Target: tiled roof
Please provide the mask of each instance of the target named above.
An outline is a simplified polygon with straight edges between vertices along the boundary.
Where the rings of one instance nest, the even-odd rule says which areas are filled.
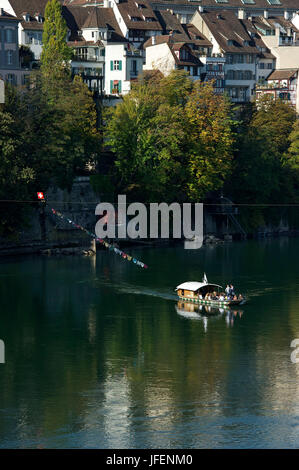
[[[187,32],[188,36],[193,43],[199,46],[203,46],[212,47],[212,43],[192,24],[186,24],[188,25],[183,25],[185,31]]]
[[[186,40],[189,39],[180,21],[174,13],[173,13],[169,10],[155,10],[154,12],[161,25],[163,29],[163,34],[168,34],[172,30],[174,34],[182,34],[185,38]]]
[[[294,75],[298,73],[298,69],[283,69],[279,70],[276,70],[271,73],[267,79],[268,80],[283,80],[292,78]]]
[[[152,42],[152,38],[150,38],[145,42],[143,46],[146,50],[147,47],[163,44],[167,44],[174,58],[177,65],[196,65],[200,66],[203,65],[197,56],[193,52],[189,46],[187,42],[183,41],[183,42],[175,40],[174,36],[170,35],[160,35],[155,38],[156,40],[154,45]],[[189,52],[190,56],[190,60],[180,60],[175,52],[180,50],[184,47],[187,48]]]
[[[198,0],[200,1],[192,0],[191,2],[188,0],[151,0],[151,3],[154,7],[158,4],[165,5],[169,5],[170,8],[172,8],[173,4],[185,5],[190,7],[194,7],[195,10],[198,6],[209,7],[215,9],[223,9],[223,7],[235,9],[239,8],[244,9],[249,11],[258,9],[263,10],[282,10],[287,9],[295,11],[299,9],[299,0],[280,0],[280,4],[275,5],[271,5],[268,0],[254,0],[254,4],[246,4],[241,0],[227,0],[227,2],[216,2],[216,0]]]
[[[159,22],[148,0],[127,0],[123,1],[117,5],[119,10],[126,25],[130,29],[147,30],[158,31],[162,31],[162,27]],[[152,21],[147,21],[147,19],[152,19]]]
[[[11,20],[16,21],[20,21],[18,20],[20,19],[15,16],[7,12],[1,8],[0,11],[0,19]]]
[[[43,31],[43,23],[38,22],[35,17],[39,12],[43,19],[46,5],[49,0],[9,0],[12,7],[17,16],[21,19],[21,23],[24,29],[34,30],[38,30]],[[30,14],[30,21],[25,21],[23,17],[24,12]],[[59,0],[61,4],[63,0]]]
[[[222,50],[227,53],[258,53],[258,49],[256,48],[255,44],[241,20],[240,21],[233,11],[223,10],[221,12],[213,11],[201,13],[203,19],[219,45]]]
[[[81,7],[79,6],[63,6],[63,15],[71,32],[71,35],[69,39],[70,42],[75,41],[82,41],[83,37],[78,35],[78,31],[84,28],[108,28],[112,33],[109,42],[123,42],[127,40],[123,36],[115,17],[112,8]]]

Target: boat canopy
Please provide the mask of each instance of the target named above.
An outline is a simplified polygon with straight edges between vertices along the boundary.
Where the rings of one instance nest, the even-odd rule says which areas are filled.
[[[209,290],[210,287],[217,287],[223,289],[223,287],[219,285],[215,284],[205,283],[194,281],[189,281],[191,282],[187,282],[183,283],[176,287],[176,290],[186,290],[195,292],[203,288]]]

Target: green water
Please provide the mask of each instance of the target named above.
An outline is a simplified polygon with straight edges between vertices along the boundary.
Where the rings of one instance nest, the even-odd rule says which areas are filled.
[[[127,250],[149,265],[149,270],[143,270],[113,254],[101,251],[95,259],[81,257],[2,259],[0,265],[0,338],[5,341],[6,363],[0,365],[0,447],[5,448],[235,448],[293,448],[299,446],[299,363],[292,363],[290,342],[299,336],[299,239],[281,238],[269,241],[254,241],[203,248],[195,251],[176,248]],[[232,281],[237,291],[248,295],[250,302],[238,310],[207,317],[178,308],[173,288],[186,280],[201,280],[204,270],[211,282],[221,284]]]

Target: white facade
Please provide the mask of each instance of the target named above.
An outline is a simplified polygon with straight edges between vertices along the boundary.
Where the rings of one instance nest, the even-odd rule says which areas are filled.
[[[146,62],[143,68],[145,70],[151,70],[156,69],[161,71],[164,75],[168,75],[171,71],[175,69],[175,60],[171,51],[167,43],[161,43],[163,44],[158,44],[146,47]]]

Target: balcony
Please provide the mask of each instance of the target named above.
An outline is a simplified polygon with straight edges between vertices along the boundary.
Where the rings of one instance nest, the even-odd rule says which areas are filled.
[[[135,51],[129,50],[125,50],[124,52],[124,56],[131,57],[143,57],[142,51],[140,50],[133,50]]]
[[[98,56],[91,54],[76,54],[75,56],[74,54],[73,61],[76,62],[103,62],[105,61],[105,57],[103,56]]]
[[[278,90],[287,91],[295,91],[297,90],[297,86],[295,85],[283,86],[279,84],[269,83],[265,84],[257,84],[256,86],[256,90],[266,90],[270,91],[273,90],[280,91]]]

